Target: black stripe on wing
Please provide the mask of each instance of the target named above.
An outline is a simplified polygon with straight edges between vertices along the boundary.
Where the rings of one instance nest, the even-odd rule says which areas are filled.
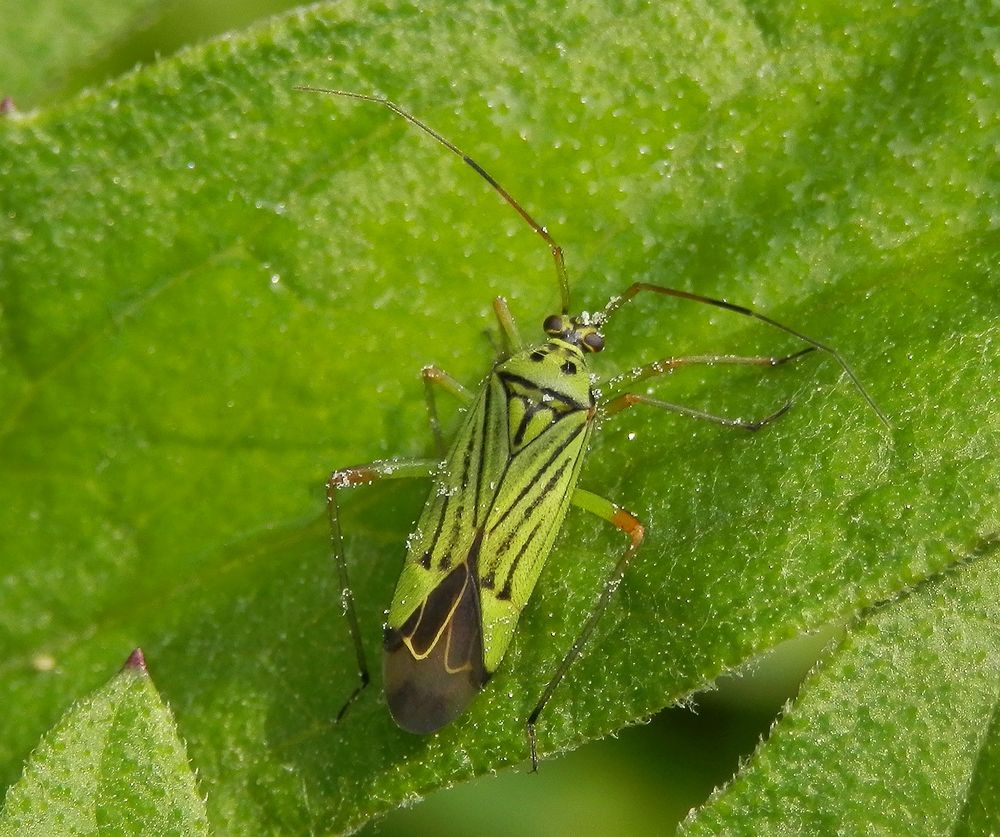
[[[539,466],[535,475],[521,490],[516,497],[493,523],[491,528],[494,532],[504,523],[509,515],[534,491],[534,495],[529,504],[526,514],[534,512],[540,502],[551,486],[538,491],[539,484],[542,479],[548,479],[550,483],[556,481],[550,478],[554,466],[558,478],[565,470],[567,466],[576,464],[575,458],[567,460],[564,456],[566,450],[586,428],[588,424],[582,423],[576,427],[554,446],[545,462]]]
[[[493,591],[498,600],[510,600],[523,556],[543,531],[548,532],[560,522],[567,499],[565,485],[577,468],[583,446],[578,444],[578,452],[568,451],[590,427],[589,419],[570,430],[546,451],[546,459],[532,466],[531,478],[523,482],[515,496],[505,503],[505,508],[494,507],[495,518],[489,521],[487,539],[489,546],[486,557],[480,562],[482,588]]]

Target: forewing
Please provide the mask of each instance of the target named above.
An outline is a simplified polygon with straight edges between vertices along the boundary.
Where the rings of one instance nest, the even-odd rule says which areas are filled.
[[[513,454],[511,466],[505,473],[497,488],[495,500],[488,516],[478,562],[483,628],[484,664],[487,671],[495,671],[507,651],[521,611],[529,600],[566,513],[589,437],[591,420],[587,413],[580,411],[567,414]]]

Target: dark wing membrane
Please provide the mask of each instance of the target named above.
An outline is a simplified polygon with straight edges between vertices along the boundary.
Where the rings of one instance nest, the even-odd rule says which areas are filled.
[[[395,722],[405,730],[420,734],[433,732],[460,715],[488,679],[484,668],[479,594],[475,578],[466,562],[458,564],[432,591],[399,629],[385,628],[384,680],[388,704]]]

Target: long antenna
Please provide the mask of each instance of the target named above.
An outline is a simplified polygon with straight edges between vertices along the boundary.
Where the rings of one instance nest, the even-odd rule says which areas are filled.
[[[308,86],[295,86],[295,90],[333,95],[367,101],[382,105],[423,131],[460,158],[487,182],[521,217],[544,241],[549,248],[554,260],[561,297],[562,313],[568,315],[570,305],[568,276],[566,271],[562,249],[543,226],[537,222],[505,188],[477,162],[428,125],[390,100],[381,96],[362,94],[348,91]]]

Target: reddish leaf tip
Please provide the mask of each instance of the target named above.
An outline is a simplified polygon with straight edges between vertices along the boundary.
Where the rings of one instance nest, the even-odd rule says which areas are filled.
[[[141,648],[135,648],[128,657],[122,667],[122,671],[134,671],[137,673],[148,674],[148,670],[146,664],[144,654]]]

